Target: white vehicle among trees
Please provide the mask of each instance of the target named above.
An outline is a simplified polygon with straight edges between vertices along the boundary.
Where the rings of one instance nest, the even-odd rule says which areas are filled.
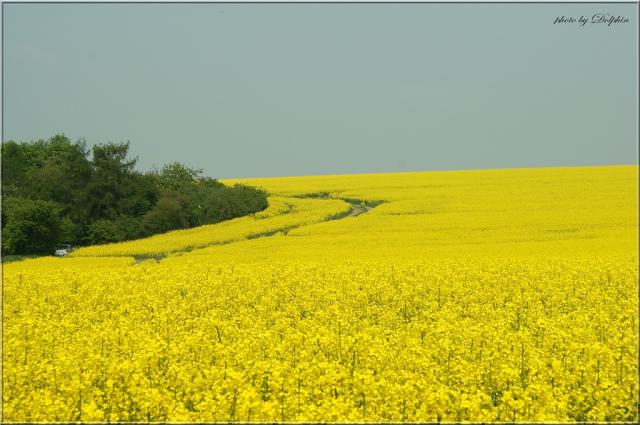
[[[68,254],[72,251],[72,249],[71,245],[67,244],[63,244],[63,245],[58,246],[55,251],[55,256],[60,256],[58,257],[64,256]]]

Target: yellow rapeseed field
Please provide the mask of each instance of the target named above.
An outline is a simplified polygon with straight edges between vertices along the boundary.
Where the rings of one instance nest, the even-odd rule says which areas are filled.
[[[3,421],[357,422],[504,421],[526,422],[635,421],[638,416],[638,166],[617,166],[245,179],[234,181],[260,186],[270,193],[270,207],[262,213],[210,226],[174,232],[137,241],[80,249],[70,258],[39,258],[3,266]],[[161,261],[139,261],[147,256]]]
[[[262,212],[212,225],[207,225],[189,229],[172,231],[167,233],[138,240],[85,247],[73,252],[71,257],[94,256],[163,256],[169,253],[187,251],[200,247],[226,244],[237,241],[288,230],[294,227],[323,221],[333,216],[342,214],[349,210],[349,204],[340,200],[325,200],[269,197],[270,206]]]

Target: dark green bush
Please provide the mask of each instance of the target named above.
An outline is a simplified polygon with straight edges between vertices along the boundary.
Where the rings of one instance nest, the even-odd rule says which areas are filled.
[[[8,197],[3,200],[2,207],[3,212],[2,249],[3,254],[17,254],[21,255],[32,254],[51,254],[60,240],[62,232],[58,206],[52,202],[15,197]]]

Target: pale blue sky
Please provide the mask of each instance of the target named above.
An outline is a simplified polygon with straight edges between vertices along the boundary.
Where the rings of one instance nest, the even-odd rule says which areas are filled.
[[[638,8],[635,4],[152,4],[3,4],[4,56],[3,138],[21,141],[46,138],[60,131],[73,139],[84,138],[90,143],[129,140],[142,170],[175,160],[204,169],[206,174],[218,178],[425,170],[637,163],[637,24]],[[599,12],[625,16],[630,22],[622,24],[553,25],[556,16],[590,16]]]

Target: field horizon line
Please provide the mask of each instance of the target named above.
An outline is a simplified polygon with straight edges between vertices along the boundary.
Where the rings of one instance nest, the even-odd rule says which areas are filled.
[[[369,176],[374,175],[397,175],[401,174],[454,173],[479,172],[484,171],[508,171],[527,170],[578,169],[582,168],[586,169],[599,168],[626,167],[640,167],[640,163],[629,163],[625,164],[604,164],[582,165],[535,166],[518,167],[474,168],[447,169],[437,170],[418,170],[367,172],[314,174],[302,175],[282,175],[266,176],[244,177],[233,177],[217,178],[222,182],[228,181],[270,179],[293,178],[335,177],[339,177],[365,175]]]

